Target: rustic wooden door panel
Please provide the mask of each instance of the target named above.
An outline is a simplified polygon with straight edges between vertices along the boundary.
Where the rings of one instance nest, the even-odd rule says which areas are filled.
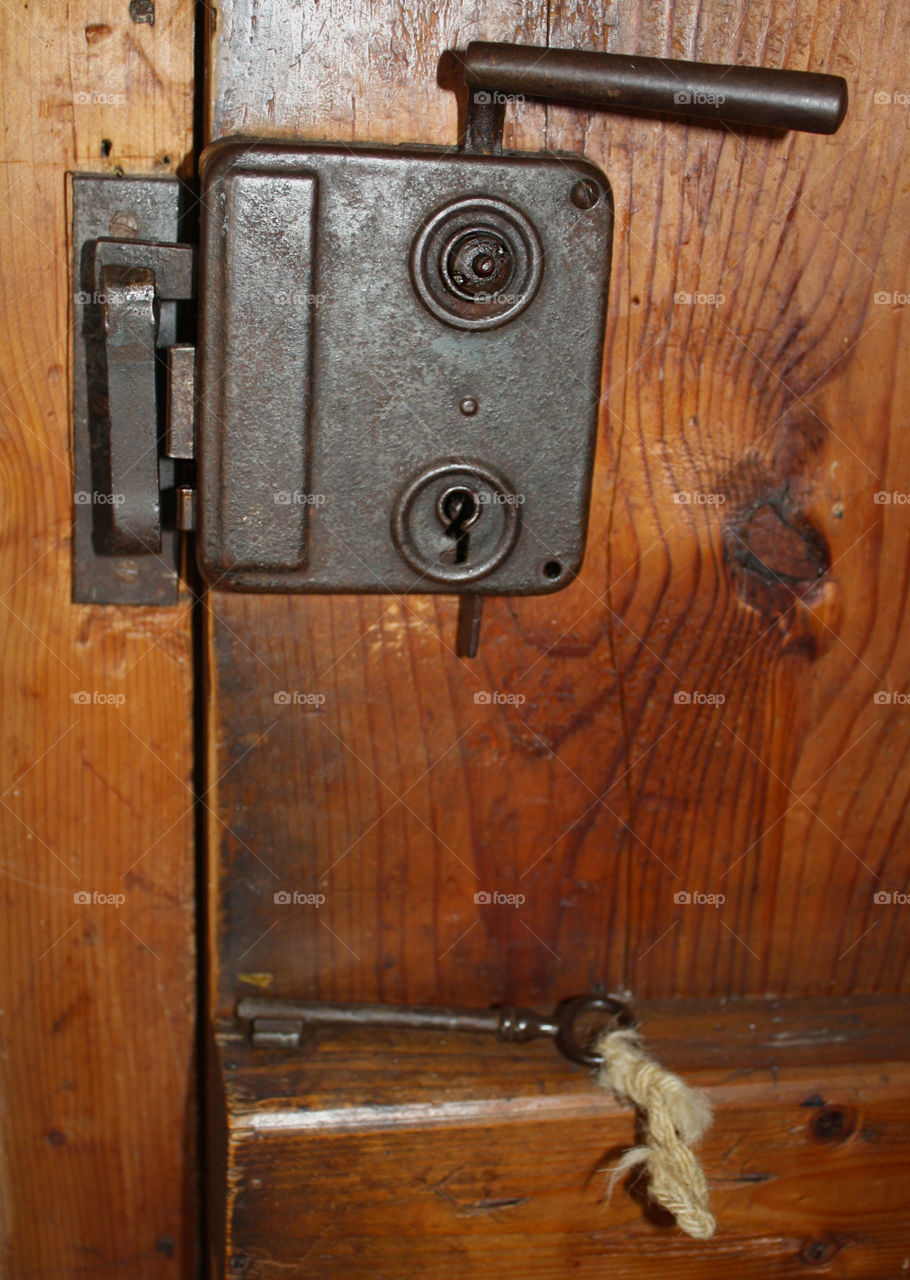
[[[220,7],[210,35],[209,135],[454,143],[464,114],[444,52],[480,38],[803,68],[844,75],[852,98],[846,125],[830,139],[681,124],[525,102],[507,108],[507,147],[582,151],[610,176],[617,210],[600,435],[588,551],[580,580],[556,597],[490,600],[475,662],[454,655],[455,601],[435,598],[264,598],[209,592],[207,618],[212,1125],[213,1263],[245,1274],[486,1276],[643,1275],[668,1264],[675,1274],[892,1276],[904,1265],[906,1099],[899,1039],[880,1002],[865,1023],[862,994],[906,991],[909,953],[900,897],[907,889],[908,650],[903,644],[908,541],[903,493],[907,260],[904,145],[907,17],[898,3],[546,4],[283,3],[269,10],[234,0]],[[721,1224],[717,1240],[697,1247],[652,1220],[624,1190],[604,1209],[598,1170],[633,1139],[633,1120],[543,1049],[529,1057],[452,1040],[437,1048],[400,1038],[318,1040],[299,1056],[253,1053],[231,1020],[238,995],[548,1004],[600,981],[644,1000],[707,998],[677,1010],[686,1030],[676,1039],[648,1021],[660,1055],[714,1090],[720,1114],[704,1153]],[[760,1001],[742,1006],[737,1050],[720,1030],[732,1012],[720,997],[798,996],[790,1026],[769,1028],[770,1057],[758,1051],[748,1028],[779,1016]],[[829,1148],[808,1134],[814,1109],[829,1103],[870,1117]],[[822,1011],[829,993],[851,995],[846,1038]]]
[[[692,126],[528,103],[509,108],[508,146],[582,150],[611,177],[618,209],[603,412],[588,554],[580,581],[555,598],[490,601],[476,662],[453,656],[454,603],[446,600],[211,597],[212,737],[219,815],[213,826],[217,1008],[227,1013],[247,974],[276,993],[545,1001],[601,978],[642,995],[903,990],[909,947],[900,912],[874,898],[905,885],[907,713],[874,697],[904,689],[905,510],[873,499],[903,484],[906,308],[875,295],[900,295],[908,264],[901,222],[903,108],[875,101],[902,83],[906,16],[898,5],[667,6],[452,6],[415,20],[392,2],[366,16],[357,7],[282,5],[264,27],[245,4],[227,5],[214,34],[213,133],[454,142],[456,98],[436,85],[437,55],[476,36],[800,67],[844,74],[853,100],[845,126],[831,139]],[[319,910],[273,907],[277,890],[326,895]],[[321,695],[320,707],[273,704],[278,691]],[[520,907],[475,903],[478,892],[523,895]],[[723,896],[719,907],[680,902],[679,894]]]
[[[191,654],[187,603],[168,609],[94,608],[70,604],[72,493],[69,430],[70,326],[78,321],[69,272],[67,170],[166,172],[181,165],[191,150],[193,17],[189,6],[157,0],[154,25],[130,21],[128,3],[91,4],[17,4],[3,8],[0,65],[5,164],[0,192],[0,294],[4,339],[0,360],[2,536],[0,543],[3,739],[0,810],[3,839],[3,929],[0,1210],[0,1273],[11,1280],[87,1276],[160,1278],[193,1275],[198,1262],[194,1173],[195,1103],[192,1069],[194,998]]]

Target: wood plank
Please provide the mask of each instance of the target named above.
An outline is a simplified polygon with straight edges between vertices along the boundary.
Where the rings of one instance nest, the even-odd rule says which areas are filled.
[[[256,1052],[232,1029],[219,1036],[229,1126],[223,1136],[228,1173],[227,1227],[233,1267],[246,1276],[341,1277],[425,1275],[434,1279],[477,1275],[557,1280],[565,1275],[643,1277],[670,1266],[673,1276],[708,1277],[726,1271],[749,1278],[805,1276],[817,1265],[835,1277],[889,1278],[900,1274],[906,1257],[907,1142],[910,1137],[910,1029],[905,1001],[859,1000],[701,1003],[680,1000],[643,1009],[650,1047],[709,1092],[717,1114],[702,1151],[720,1229],[714,1241],[700,1247],[642,1201],[641,1188],[621,1185],[605,1205],[605,1171],[634,1137],[634,1117],[546,1045],[504,1046],[481,1037],[402,1033],[320,1032],[303,1053]]]
[[[854,106],[836,137],[778,136],[524,103],[508,110],[507,145],[581,149],[611,176],[618,206],[603,415],[588,553],[580,580],[558,596],[490,601],[477,661],[455,658],[453,600],[210,596],[211,771],[218,784],[211,827],[215,1009],[224,1016],[244,990],[297,996],[546,1003],[600,980],[640,997],[907,990],[910,938],[901,906],[874,896],[908,889],[908,780],[910,655],[899,639],[907,606],[906,505],[876,503],[875,492],[900,490],[907,471],[905,405],[908,252],[900,201],[908,176],[899,104],[874,101],[907,81],[903,7],[891,0],[671,5],[447,4],[415,13],[398,3],[281,4],[267,15],[244,0],[221,6],[213,43],[212,133],[455,142],[458,111],[438,55],[477,36],[823,70],[846,76]],[[274,905],[280,889],[326,895],[318,911]],[[276,692],[296,689],[325,696],[319,709],[274,705]],[[523,894],[521,908],[475,902],[475,893]],[[477,704],[491,690],[523,697],[521,705]],[[680,902],[678,894],[724,895],[720,906]],[[678,294],[713,296],[715,302],[674,302]]]
[[[0,689],[4,718],[0,802],[4,875],[0,1128],[3,1134],[0,1270],[5,1277],[189,1277],[197,1267],[193,1074],[194,998],[191,647],[188,603],[166,609],[95,608],[70,604],[71,485],[68,376],[73,308],[69,261],[66,170],[164,172],[182,167],[191,149],[193,7],[157,0],[154,24],[131,22],[126,2],[69,5],[16,5],[3,8],[0,65],[5,164],[0,199],[0,295],[5,339],[0,357],[0,487],[3,497]]]

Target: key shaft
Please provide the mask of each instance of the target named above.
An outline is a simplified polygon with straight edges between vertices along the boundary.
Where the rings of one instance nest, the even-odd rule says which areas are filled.
[[[247,997],[239,1001],[236,1012],[239,1019],[253,1023],[253,1042],[265,1047],[289,1047],[289,1036],[280,1032],[281,1025],[293,1025],[299,1030],[310,1027],[436,1030],[454,1033],[470,1032],[492,1034],[504,1042],[523,1043],[542,1036],[552,1037],[558,1050],[571,1061],[586,1065],[598,1065],[601,1059],[591,1048],[598,1031],[634,1025],[634,1016],[624,1003],[612,997],[588,995],[561,1002],[551,1016],[525,1008],[508,1005],[484,1010],[441,1006],[416,1006],[376,1003],[338,1003]]]

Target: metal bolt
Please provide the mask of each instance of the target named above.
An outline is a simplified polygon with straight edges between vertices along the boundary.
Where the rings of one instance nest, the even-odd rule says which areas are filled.
[[[109,233],[112,238],[126,239],[138,236],[139,226],[138,218],[132,213],[121,210],[114,213],[111,217],[109,224]]]
[[[600,198],[600,189],[594,181],[589,179],[581,179],[574,184],[571,190],[570,197],[573,203],[582,210],[588,210],[594,207]]]
[[[136,581],[139,575],[139,568],[136,562],[128,559],[124,559],[117,562],[114,569],[114,574],[120,581],[128,584]]]
[[[478,401],[472,397],[465,397],[460,403],[460,412],[466,416],[473,416],[478,410]]]
[[[146,23],[153,26],[155,22],[155,9],[154,0],[130,0],[129,9],[129,15],[132,22],[137,24]]]

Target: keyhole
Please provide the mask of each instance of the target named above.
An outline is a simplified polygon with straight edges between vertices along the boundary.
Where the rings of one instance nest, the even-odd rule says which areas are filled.
[[[458,565],[464,564],[468,561],[470,533],[470,528],[480,516],[480,504],[476,494],[466,487],[455,486],[442,494],[438,503],[437,512],[444,527],[445,535],[453,539],[455,543],[452,563]]]

